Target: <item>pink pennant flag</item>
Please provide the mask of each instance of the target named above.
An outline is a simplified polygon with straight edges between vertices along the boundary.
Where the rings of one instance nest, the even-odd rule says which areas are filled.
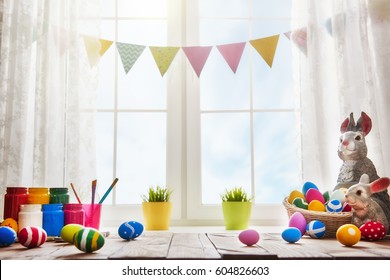
[[[197,75],[199,77],[205,64],[210,53],[212,49],[212,46],[196,46],[192,47],[182,47],[183,50],[191,64]]]
[[[246,42],[242,42],[240,43],[235,43],[231,44],[219,45],[217,47],[220,52],[234,73],[236,73],[237,68],[241,58]]]

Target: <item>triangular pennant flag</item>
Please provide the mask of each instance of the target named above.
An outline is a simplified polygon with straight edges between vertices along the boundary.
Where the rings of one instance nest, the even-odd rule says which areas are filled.
[[[237,68],[241,58],[246,42],[229,44],[221,45],[216,46],[234,73],[236,73]]]
[[[289,31],[284,33],[283,33],[286,37],[287,38],[290,40],[291,40],[291,31]]]
[[[307,29],[305,28],[301,28],[296,30],[291,31],[290,39],[306,56],[307,54]]]
[[[153,56],[157,66],[162,76],[165,74],[172,62],[180,48],[178,47],[162,47],[150,46],[149,48]]]
[[[85,46],[88,56],[91,67],[95,66],[99,61],[99,60],[109,48],[112,45],[113,41],[87,36],[83,36]]]
[[[272,36],[258,39],[254,40],[250,40],[250,43],[262,57],[269,66],[270,67],[272,67],[274,57],[279,37],[279,35],[280,34]]]
[[[195,46],[193,47],[183,47],[183,50],[191,64],[197,75],[199,77],[208,57],[212,49],[212,46]]]
[[[118,42],[116,42],[117,49],[121,58],[124,69],[126,74],[128,73],[135,63],[146,47],[141,45],[130,44]]]
[[[76,38],[80,38],[74,33],[72,33],[65,29],[61,27],[53,27],[51,31],[53,38],[54,41],[58,49],[59,54],[62,55],[65,53],[76,40]]]

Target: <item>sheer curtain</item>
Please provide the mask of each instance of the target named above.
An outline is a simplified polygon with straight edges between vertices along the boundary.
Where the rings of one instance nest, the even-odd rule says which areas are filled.
[[[2,13],[0,91],[0,176],[1,200],[7,186],[44,186],[49,187],[68,186],[72,181],[78,189],[81,196],[91,188],[86,188],[95,177],[95,89],[97,81],[97,70],[89,66],[86,52],[80,34],[85,33],[98,37],[99,25],[99,0],[73,0],[56,1],[44,0],[2,0]]]
[[[297,107],[300,113],[302,158],[302,167],[303,181],[311,181],[317,183],[322,190],[331,189],[335,186],[342,161],[338,158],[337,153],[341,122],[353,112],[357,120],[363,110],[371,117],[373,125],[371,132],[366,137],[368,156],[374,163],[380,176],[390,176],[390,128],[388,124],[390,117],[390,17],[390,2],[385,0],[345,0],[321,1],[299,0],[294,2],[293,12],[293,31],[291,37],[299,48],[294,48],[295,91],[299,97]]]

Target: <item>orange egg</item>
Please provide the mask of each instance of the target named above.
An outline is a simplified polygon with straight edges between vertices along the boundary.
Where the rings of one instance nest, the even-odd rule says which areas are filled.
[[[1,226],[7,226],[12,228],[17,234],[18,230],[18,225],[17,221],[12,218],[6,218],[0,225]]]
[[[308,208],[308,210],[314,211],[318,211],[323,212],[326,210],[324,204],[317,200],[313,200],[309,203]]]
[[[346,246],[352,246],[359,242],[361,238],[361,233],[360,229],[356,226],[352,224],[346,224],[339,227],[336,233],[336,239],[342,244]]]

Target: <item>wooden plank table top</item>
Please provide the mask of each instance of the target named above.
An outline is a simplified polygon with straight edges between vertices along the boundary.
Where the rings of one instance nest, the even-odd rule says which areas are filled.
[[[45,260],[86,259],[92,260],[145,259],[175,259],[180,260],[203,259],[207,260],[240,259],[280,260],[291,259],[323,259],[327,260],[338,259],[381,259],[386,260],[390,259],[390,236],[386,236],[382,241],[362,241],[351,247],[347,247],[341,244],[335,239],[313,239],[305,235],[297,243],[291,244],[284,241],[279,233],[260,233],[260,241],[253,246],[247,247],[238,240],[238,231],[203,232],[181,232],[159,231],[146,231],[136,239],[128,241],[120,238],[113,230],[105,239],[105,245],[99,250],[92,253],[85,253],[77,249],[74,245],[64,242],[48,241],[38,248],[28,249],[17,242],[7,247],[0,247],[0,260]]]

